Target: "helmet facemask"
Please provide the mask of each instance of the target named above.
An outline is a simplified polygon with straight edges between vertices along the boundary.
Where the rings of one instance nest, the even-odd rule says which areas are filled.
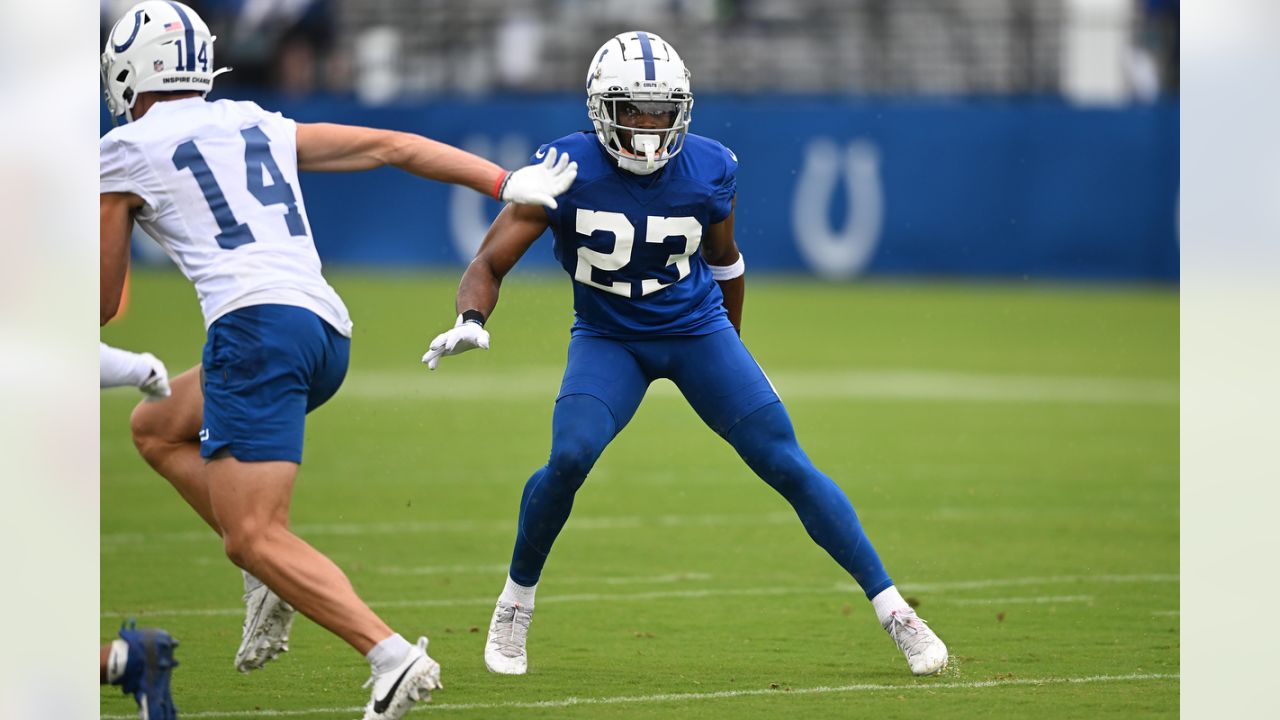
[[[597,138],[622,169],[636,174],[647,175],[657,171],[682,149],[690,125],[693,100],[688,71],[673,48],[656,35],[642,32],[622,33],[610,40],[597,54],[587,79],[587,103]]]
[[[634,161],[640,161],[644,166],[638,169],[640,175],[656,171],[658,160],[665,161],[680,151],[689,125],[689,108],[692,98],[687,96],[679,99],[639,100],[631,93],[607,93],[598,104],[601,125],[607,148],[616,152],[615,156],[635,168]]]

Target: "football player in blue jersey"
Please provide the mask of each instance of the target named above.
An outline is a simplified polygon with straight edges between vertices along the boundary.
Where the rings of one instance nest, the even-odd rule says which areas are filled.
[[[595,131],[570,135],[538,149],[535,160],[554,150],[570,154],[580,164],[576,180],[554,208],[508,205],[493,223],[457,290],[455,326],[434,339],[422,361],[434,370],[442,357],[490,344],[484,324],[496,306],[502,279],[548,227],[553,231],[555,256],[573,279],[575,311],[567,366],[554,410],[550,458],[525,483],[509,575],[492,617],[485,654],[489,671],[520,675],[527,671],[526,640],[539,578],[554,541],[570,514],[574,496],[607,444],[631,419],[651,381],[670,378],[706,424],[730,443],[752,470],[791,503],[810,536],[855,578],[916,675],[936,674],[947,664],[948,649],[896,590],[843,491],[813,465],[797,443],[791,421],[772,385],[740,340],[744,291],[744,262],[733,237],[737,157],[719,142],[688,133],[693,103],[689,73],[674,48],[653,33],[627,32],[610,39],[593,57],[587,78],[588,109]]]

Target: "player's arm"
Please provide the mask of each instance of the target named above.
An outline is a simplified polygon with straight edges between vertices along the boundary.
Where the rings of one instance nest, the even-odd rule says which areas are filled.
[[[503,201],[556,206],[554,197],[568,188],[576,175],[577,165],[564,153],[558,155],[553,147],[542,163],[510,172],[485,159],[447,144],[410,133],[327,123],[303,124],[297,125],[297,156],[299,170],[323,172],[353,172],[391,166],[424,178],[468,187]]]
[[[477,347],[487,349],[489,345],[489,335],[483,326],[497,305],[501,283],[505,276],[547,228],[549,223],[543,208],[520,205],[508,205],[498,215],[484,238],[476,256],[463,274],[455,302],[455,309],[458,315],[455,327],[435,337],[422,361],[434,371],[441,357],[460,353]]]
[[[100,324],[105,325],[118,311],[129,262],[129,249],[134,213],[143,206],[143,199],[133,193],[109,192],[100,194]]]
[[[711,267],[713,275],[722,292],[727,315],[734,328],[741,334],[743,308],[745,293],[744,263],[734,238],[734,212],[732,208],[736,203],[736,195],[732,202],[729,215],[721,222],[708,227],[702,246],[703,257]]]

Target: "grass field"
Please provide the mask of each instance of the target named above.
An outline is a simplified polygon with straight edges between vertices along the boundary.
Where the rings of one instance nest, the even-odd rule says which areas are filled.
[[[342,565],[365,598],[406,637],[429,636],[447,688],[413,716],[556,718],[1169,717],[1178,709],[1178,302],[1173,289],[957,284],[829,284],[750,279],[744,337],[786,400],[805,450],[849,494],[891,574],[952,649],[952,666],[940,677],[915,679],[847,576],[809,539],[784,502],[747,470],[665,381],[654,385],[639,413],[594,469],[543,576],[530,643],[531,673],[519,678],[489,676],[482,663],[484,631],[509,558],[519,493],[527,476],[546,460],[551,412],[572,319],[568,279],[515,276],[492,322],[493,350],[445,360],[435,374],[417,362],[429,339],[450,322],[456,276],[331,273],[356,322],[351,372],[336,398],[309,418],[306,453],[293,508],[294,529]],[[213,535],[133,450],[126,425],[137,392],[126,389],[102,393],[102,639],[110,638],[124,616],[167,628],[182,641],[174,684],[179,707],[189,718],[358,717],[368,667],[362,658],[304,618],[296,622],[289,654],[254,675],[240,675],[231,667],[240,632],[240,579]],[[127,314],[102,332],[105,342],[158,354],[174,372],[197,363],[204,333],[192,289],[176,272],[135,274]],[[132,701],[105,687],[100,705],[106,718],[136,717]]]

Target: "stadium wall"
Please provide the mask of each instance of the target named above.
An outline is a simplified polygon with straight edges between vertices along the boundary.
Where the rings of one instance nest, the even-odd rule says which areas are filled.
[[[811,273],[833,279],[870,275],[925,275],[1176,282],[1178,277],[1179,112],[1176,101],[1111,109],[1081,109],[1056,100],[935,100],[829,97],[701,95],[694,110],[693,131],[719,139],[739,156],[736,234],[753,272]],[[359,175],[306,174],[301,182],[321,257],[329,264],[458,267],[468,260],[500,205],[471,191],[407,180],[396,171],[381,170]],[[583,98],[575,95],[446,100],[411,106],[367,107],[343,98],[256,98],[260,104],[301,121],[345,122],[412,131],[464,147],[512,168],[526,163],[539,144],[589,127]],[[552,266],[549,236],[533,248],[523,265]]]

